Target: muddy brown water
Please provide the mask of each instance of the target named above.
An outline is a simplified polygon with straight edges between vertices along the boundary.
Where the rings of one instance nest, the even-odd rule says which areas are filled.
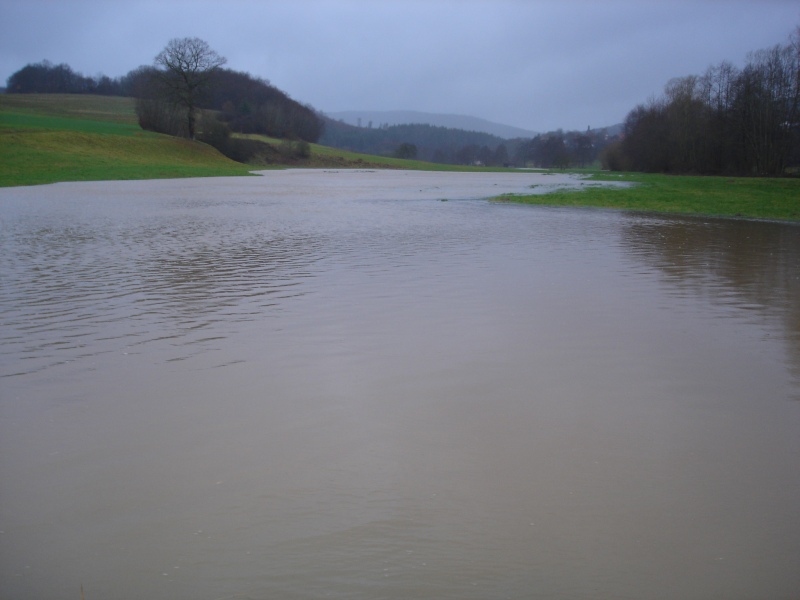
[[[0,597],[12,599],[77,598],[128,598],[204,600],[262,598],[790,599],[800,591],[800,229],[788,224],[489,203],[486,197],[569,180],[543,175],[288,170],[251,178],[66,184],[0,190]]]

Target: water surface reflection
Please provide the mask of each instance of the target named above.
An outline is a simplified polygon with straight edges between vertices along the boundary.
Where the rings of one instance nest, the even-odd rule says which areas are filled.
[[[800,226],[790,224],[742,220],[675,217],[668,218],[641,216],[625,223],[622,229],[623,245],[637,260],[662,272],[676,294],[696,294],[721,307],[727,308],[732,317],[778,321],[778,336],[786,336],[789,363],[796,374],[800,374],[800,261]]]

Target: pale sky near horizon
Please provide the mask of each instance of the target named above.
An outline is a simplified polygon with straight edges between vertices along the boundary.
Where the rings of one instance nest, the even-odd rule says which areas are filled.
[[[333,0],[0,0],[0,85],[26,64],[47,60],[68,65],[84,75],[120,76],[141,65],[149,64],[171,38],[197,36],[228,59],[227,67],[264,78],[291,96],[325,113],[346,110],[409,110],[468,115],[536,131],[608,126],[622,121],[633,107],[660,93],[670,78],[703,73],[708,66],[726,60],[741,67],[748,52],[784,43],[800,22],[800,2],[785,0]]]

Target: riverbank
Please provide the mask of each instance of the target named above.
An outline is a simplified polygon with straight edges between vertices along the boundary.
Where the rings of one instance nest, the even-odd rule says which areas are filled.
[[[497,200],[531,204],[557,206],[584,206],[640,211],[792,221],[800,221],[800,178],[762,178],[682,176],[636,173],[595,172],[587,172],[580,186],[542,186],[533,189],[530,195],[502,195]],[[629,184],[610,188],[592,184],[610,181]]]

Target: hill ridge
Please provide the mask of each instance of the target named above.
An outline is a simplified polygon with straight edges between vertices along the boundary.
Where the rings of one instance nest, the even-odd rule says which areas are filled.
[[[411,110],[390,110],[386,111],[366,110],[349,110],[324,113],[329,118],[342,121],[350,125],[368,127],[371,122],[374,129],[384,124],[388,125],[423,124],[486,133],[505,139],[534,137],[537,133],[532,131],[479,118],[466,115],[435,113]]]

